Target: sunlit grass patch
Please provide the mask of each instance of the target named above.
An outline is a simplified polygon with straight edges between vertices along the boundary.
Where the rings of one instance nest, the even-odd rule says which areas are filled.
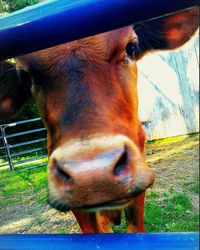
[[[172,155],[177,155],[181,153],[182,151],[187,150],[196,145],[198,145],[199,142],[197,141],[192,141],[178,147],[175,147],[171,146],[171,148],[166,150],[161,150],[155,154],[153,155],[152,153],[152,157],[148,159],[148,163],[153,163],[153,162],[162,160],[166,158],[169,158],[169,160]]]
[[[198,213],[193,211],[192,206],[190,199],[187,194],[178,193],[170,189],[168,192],[164,193],[162,197],[157,195],[155,192],[151,192],[147,197],[145,207],[145,221],[147,231],[156,232],[164,231],[162,232],[198,231],[199,227],[199,217]]]
[[[156,145],[160,144],[164,145],[165,144],[169,144],[178,143],[188,139],[198,139],[199,141],[199,134],[197,133],[193,133],[195,134],[185,135],[175,136],[173,137],[161,139],[149,141],[147,141],[147,144],[152,145],[150,144]]]
[[[11,172],[9,169],[5,170],[5,169],[0,171],[1,176],[0,187],[0,207],[7,206],[5,205],[12,204],[14,200],[14,202],[18,202],[23,199],[26,194],[27,198],[28,198],[30,194],[34,194],[37,196],[38,202],[44,201],[44,195],[46,198],[47,190],[47,171],[45,166],[40,168],[36,168],[29,170],[17,172]]]

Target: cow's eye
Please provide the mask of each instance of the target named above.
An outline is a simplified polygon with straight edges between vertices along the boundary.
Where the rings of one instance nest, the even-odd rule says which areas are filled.
[[[139,53],[139,44],[137,43],[128,43],[126,47],[126,55],[133,60],[135,60],[136,57]]]

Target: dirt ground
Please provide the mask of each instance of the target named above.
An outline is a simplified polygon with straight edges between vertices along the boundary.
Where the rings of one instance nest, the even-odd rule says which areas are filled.
[[[184,192],[184,188],[181,184],[181,180],[187,180],[188,183],[192,182],[194,178],[198,178],[199,154],[199,141],[197,136],[195,136],[177,140],[169,140],[169,142],[164,142],[153,144],[148,144],[146,147],[146,157],[149,164],[154,170],[156,175],[156,180],[154,185],[150,191],[154,191],[160,193],[165,192],[171,185],[175,190]],[[79,233],[80,231],[78,226],[72,214],[70,213],[61,213],[51,208],[46,204],[38,204],[35,197],[37,195],[28,193],[30,194],[24,196],[23,203],[10,204],[10,206],[3,209],[0,208],[0,233],[22,233],[31,234],[38,233],[36,234],[47,233]],[[198,210],[199,199],[198,194],[193,193],[189,196],[195,210]]]

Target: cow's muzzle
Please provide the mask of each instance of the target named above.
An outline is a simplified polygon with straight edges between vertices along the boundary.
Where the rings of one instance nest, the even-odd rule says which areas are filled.
[[[80,208],[88,210],[98,210],[115,209],[129,204],[130,200],[138,195],[148,188],[153,183],[154,177],[152,171],[147,165],[142,154],[133,142],[125,136],[114,136],[112,137],[94,137],[83,140],[73,140],[54,151],[50,158],[49,167],[49,200],[50,204],[60,210],[67,210],[73,208]]]

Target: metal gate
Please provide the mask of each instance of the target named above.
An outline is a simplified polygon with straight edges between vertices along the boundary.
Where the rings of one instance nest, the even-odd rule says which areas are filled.
[[[46,132],[46,128],[42,127],[41,118],[35,118],[33,119],[6,124],[0,125],[0,168],[9,167],[11,171],[19,171],[33,168],[46,165],[47,164],[47,160],[46,139],[47,141]]]

